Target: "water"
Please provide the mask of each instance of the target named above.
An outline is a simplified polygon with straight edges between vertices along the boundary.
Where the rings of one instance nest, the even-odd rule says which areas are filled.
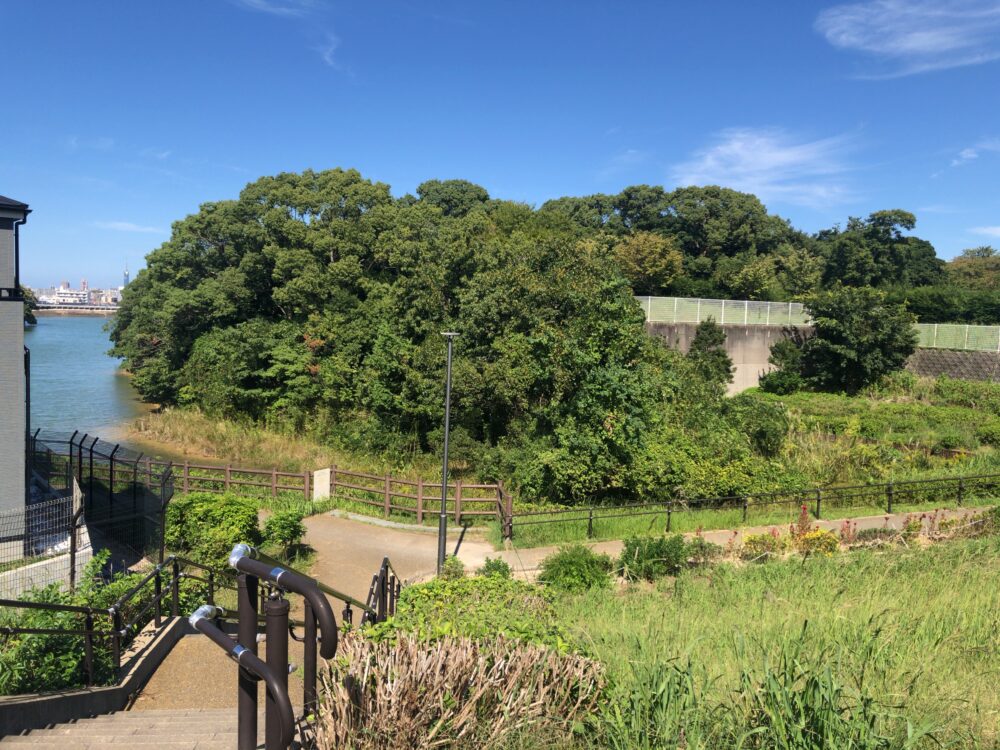
[[[60,315],[38,315],[38,325],[25,328],[25,343],[31,351],[31,428],[71,433],[75,430],[107,439],[119,439],[124,437],[128,423],[148,410],[140,401],[128,378],[119,371],[119,361],[106,354],[111,344],[104,326],[109,319],[103,316]]]

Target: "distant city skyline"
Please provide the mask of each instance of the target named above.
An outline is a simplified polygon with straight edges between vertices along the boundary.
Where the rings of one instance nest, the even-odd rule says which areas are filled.
[[[342,5],[328,0],[178,0],[169,4],[52,2],[5,7],[6,36],[0,62],[18,73],[18,94],[7,103],[2,122],[7,147],[0,163],[0,193],[31,204],[33,212],[22,236],[22,277],[29,286],[87,275],[96,286],[117,285],[124,263],[137,273],[146,254],[169,238],[171,223],[198,210],[203,202],[235,198],[247,181],[283,171],[353,167],[402,196],[427,179],[464,178],[485,186],[492,196],[538,204],[555,197],[617,191],[629,184],[716,184],[756,193],[770,209],[809,233],[879,209],[903,208],[918,215],[916,234],[931,241],[946,260],[968,247],[1000,242],[1000,128],[994,91],[1000,89],[1000,3],[996,0],[876,0],[856,2],[675,4],[642,0],[613,7],[593,0],[472,4],[449,0]]]

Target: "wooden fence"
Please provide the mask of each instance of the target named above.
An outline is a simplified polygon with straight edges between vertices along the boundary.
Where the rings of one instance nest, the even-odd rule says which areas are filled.
[[[403,479],[387,474],[380,475],[343,470],[335,467],[317,472],[284,472],[279,470],[197,464],[186,461],[172,464],[175,488],[183,492],[244,492],[277,498],[280,493],[298,493],[306,503],[327,498],[346,500],[381,510],[384,517],[399,514],[413,516],[419,525],[427,518],[440,512],[441,484],[420,479]],[[446,511],[456,523],[483,518],[498,519],[506,528],[513,512],[512,499],[501,484],[482,484],[457,482],[447,484]],[[138,463],[149,472],[155,467],[168,465],[146,458]],[[326,482],[327,470],[329,474],[327,493],[316,492],[315,481]]]

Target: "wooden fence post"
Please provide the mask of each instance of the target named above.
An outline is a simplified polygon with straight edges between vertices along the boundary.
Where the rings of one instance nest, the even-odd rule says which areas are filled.
[[[391,492],[390,485],[391,480],[389,474],[386,474],[384,478],[384,517],[389,519],[390,513],[391,498],[390,493]]]
[[[273,467],[271,474],[271,489],[272,497],[276,499],[277,493],[277,472],[276,467]]]
[[[461,524],[462,484],[460,480],[458,480],[455,485],[455,520],[456,524]]]
[[[424,503],[423,480],[422,478],[418,478],[417,483],[417,506],[416,510],[417,524],[420,525],[423,523],[424,509]]]
[[[335,464],[331,466],[330,475],[330,496],[331,500],[335,498],[337,485],[337,469]]]
[[[185,459],[183,466],[182,482],[183,490],[185,493],[189,491],[189,463],[187,459]]]
[[[224,481],[224,488],[226,492],[229,492],[231,484],[231,465],[227,464],[225,468]]]
[[[304,499],[307,503],[311,502],[310,484],[311,474],[308,470],[303,472],[303,487]]]

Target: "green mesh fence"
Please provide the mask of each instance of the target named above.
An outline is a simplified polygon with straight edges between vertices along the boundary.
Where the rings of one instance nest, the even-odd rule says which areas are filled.
[[[747,325],[809,325],[808,315],[802,303],[705,299],[666,297],[637,297],[649,322],[680,323],[697,323],[711,318],[720,324]],[[1000,352],[1000,326],[985,326],[954,324],[933,324],[917,323],[918,347],[981,351]]]

